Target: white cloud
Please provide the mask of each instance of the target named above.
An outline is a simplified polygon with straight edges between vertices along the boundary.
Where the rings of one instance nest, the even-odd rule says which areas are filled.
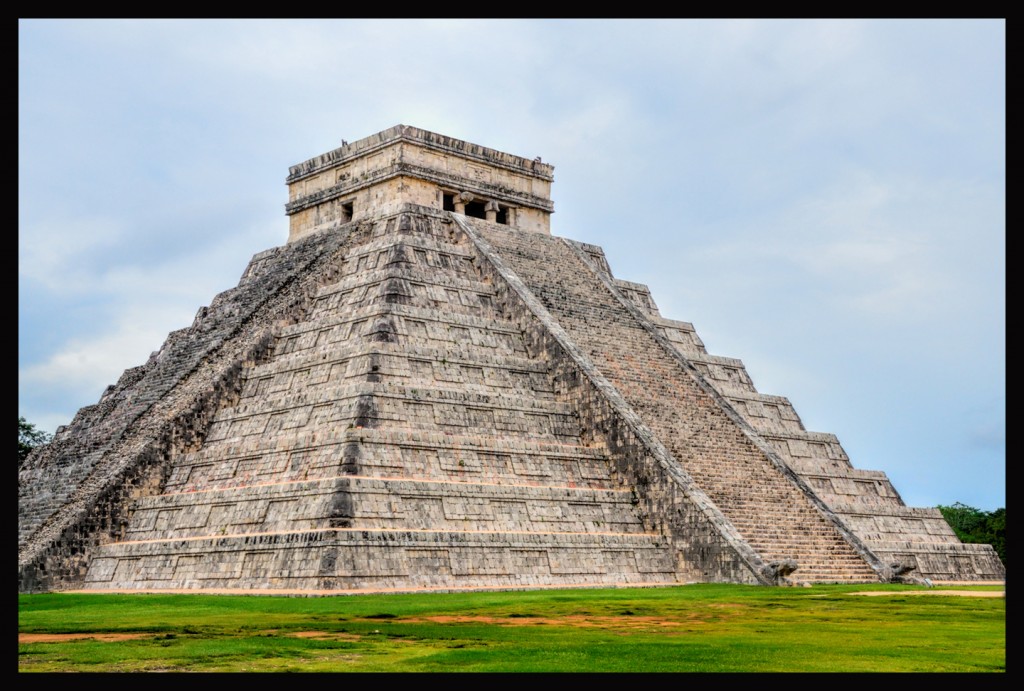
[[[94,278],[91,274],[93,260],[97,254],[115,247],[125,241],[124,219],[117,217],[87,217],[81,218],[53,218],[36,222],[26,227],[23,222],[19,230],[19,274],[38,283],[42,287],[57,295],[71,295],[94,287]]]
[[[74,289],[107,296],[95,318],[103,324],[92,336],[72,337],[49,353],[21,353],[25,363],[18,374],[22,398],[29,400],[63,390],[62,404],[70,406],[65,423],[77,407],[95,402],[106,386],[116,381],[124,370],[144,363],[151,352],[158,350],[170,331],[189,326],[197,310],[210,302],[217,293],[236,285],[250,255],[279,243],[244,248],[237,238],[229,235],[207,243],[202,252],[173,257],[168,260],[118,266],[75,278]],[[35,324],[53,318],[50,314],[24,315],[20,318],[30,328],[40,328]],[[249,228],[253,238],[265,237],[284,224],[272,223],[266,228]],[[69,290],[58,281],[59,275],[52,280],[62,290]]]
[[[25,390],[56,387],[69,389],[78,400],[95,401],[107,385],[115,382],[124,370],[144,363],[152,351],[158,350],[169,332],[168,323],[177,324],[176,328],[188,325],[192,316],[178,306],[168,305],[150,305],[146,307],[136,306],[125,310],[115,322],[98,337],[87,339],[73,338],[43,362],[26,367],[19,375],[19,386]]]
[[[732,274],[739,285],[764,281],[767,267],[776,267],[776,281],[811,287],[832,309],[890,322],[894,320],[920,322],[954,314],[967,318],[973,301],[999,300],[1003,284],[1000,266],[983,266],[976,257],[999,257],[1003,234],[1003,215],[999,203],[1001,191],[987,185],[962,181],[920,180],[916,176],[878,175],[856,170],[772,215],[759,219],[755,225],[728,230],[699,249],[693,265],[710,265]]]
[[[759,385],[781,394],[835,390],[884,387],[927,400],[948,396],[950,412],[906,413],[899,426],[915,439],[971,437],[952,406],[1001,385],[1005,302],[1005,31],[1001,22],[721,20],[155,20],[22,20],[19,24],[19,269],[22,287],[45,297],[46,314],[19,314],[19,342],[41,351],[21,354],[22,411],[40,422],[54,417],[51,409],[89,404],[128,367],[142,363],[172,329],[188,325],[197,308],[236,281],[249,255],[284,240],[285,166],[397,123],[414,125],[556,164],[554,232],[604,245],[617,275],[650,283],[665,314],[694,322],[711,351],[747,360]],[[87,306],[97,318],[59,344],[49,324],[89,321],[63,310]],[[867,418],[851,401],[838,397],[829,414]],[[949,463],[949,441],[929,454],[928,463]],[[942,364],[942,378],[924,366]]]

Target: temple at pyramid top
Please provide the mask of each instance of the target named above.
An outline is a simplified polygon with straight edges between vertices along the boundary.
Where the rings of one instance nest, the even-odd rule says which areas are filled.
[[[340,147],[291,167],[287,179],[289,193],[286,211],[290,220],[289,243],[319,230],[388,213],[407,203],[460,213],[522,230],[550,234],[550,216],[554,207],[550,197],[553,167],[538,158],[531,160],[411,126],[397,125],[386,130]]]
[[[834,434],[807,429],[789,399],[756,389],[741,360],[708,352],[693,325],[661,314],[648,286],[616,277],[602,248],[549,232],[551,166],[401,124],[291,167],[288,177],[289,242],[255,254],[238,282],[198,310],[193,325],[172,332],[146,362],[131,368],[18,466],[19,590],[156,591],[324,594],[613,586],[660,586],[709,581],[769,585],[833,583],[1003,581],[1006,569],[991,545],[962,544],[937,508],[907,507],[884,472],[855,467]]]

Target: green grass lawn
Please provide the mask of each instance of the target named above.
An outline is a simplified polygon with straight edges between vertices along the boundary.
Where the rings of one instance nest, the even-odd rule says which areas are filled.
[[[55,671],[560,672],[1005,672],[1005,599],[912,594],[916,586],[825,586],[790,588],[705,584],[655,589],[600,589],[441,594],[371,595],[312,598],[199,595],[138,595],[68,594],[19,595],[19,672]],[[890,595],[868,597],[850,593],[868,590],[891,590]],[[27,635],[60,634],[52,639],[25,641]],[[92,638],[73,638],[70,634],[91,634]]]

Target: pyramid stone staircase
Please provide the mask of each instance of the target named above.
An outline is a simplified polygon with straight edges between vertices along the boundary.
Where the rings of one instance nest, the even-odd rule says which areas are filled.
[[[579,423],[568,405],[555,399],[545,360],[528,355],[521,334],[495,304],[493,287],[478,280],[474,257],[448,239],[449,231],[439,218],[402,214],[353,234],[335,281],[318,289],[308,317],[277,332],[272,357],[246,372],[239,401],[216,412],[202,448],[174,459],[163,493],[140,500],[122,541],[103,546],[93,558],[85,584],[90,588],[359,590],[676,583],[676,566],[663,538],[644,529],[629,491],[612,482],[607,452],[581,444]]]
[[[1000,579],[1006,573],[990,548],[960,544],[932,510],[907,509],[881,473],[853,469],[834,436],[807,432],[786,399],[756,392],[740,361],[709,355],[690,324],[661,318],[646,286],[613,278],[600,248],[549,235],[551,166],[402,125],[293,166],[289,176],[290,242],[254,256],[237,287],[220,294],[143,365],[129,370],[46,446],[32,453],[19,473],[19,587],[23,592],[67,589],[318,593],[668,584],[708,581],[764,584],[877,582],[917,577]]]
[[[569,240],[591,270],[611,281],[621,297],[632,304],[635,313],[677,350],[781,458],[862,542],[890,568],[904,569],[914,577],[935,582],[1003,580],[1006,570],[990,545],[961,543],[938,509],[908,507],[883,471],[855,469],[835,434],[807,431],[790,401],[785,397],[758,393],[741,360],[709,354],[691,323],[662,317],[647,286],[614,278],[601,247]]]
[[[866,551],[853,544],[839,523],[800,488],[782,466],[738,426],[707,388],[655,339],[566,242],[554,237],[537,238],[474,219],[466,220],[489,245],[492,252],[503,258],[647,425],[672,456],[765,562],[795,561],[800,579],[815,582],[863,582],[879,579],[875,569],[865,560]]]

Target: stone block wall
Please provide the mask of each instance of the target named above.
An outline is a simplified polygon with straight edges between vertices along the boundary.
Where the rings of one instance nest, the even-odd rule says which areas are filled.
[[[636,307],[646,321],[726,400],[728,404],[861,542],[891,571],[893,567],[913,567],[903,578],[910,580],[1002,580],[1006,571],[989,545],[962,545],[936,508],[909,508],[883,472],[854,468],[835,434],[807,431],[788,398],[758,393],[741,360],[708,354],[692,324],[661,317],[647,286],[614,278],[600,247],[571,241],[589,260],[593,271],[610,279],[622,299]]]
[[[257,254],[237,287],[219,295],[208,308],[201,309],[191,327],[173,333],[144,366],[128,370],[97,404],[82,410],[68,427],[58,431],[53,442],[32,454],[19,474],[19,576],[21,589],[32,590],[71,587],[80,581],[97,546],[122,536],[135,498],[159,491],[167,474],[167,458],[200,445],[213,415],[222,405],[238,398],[242,369],[266,356],[272,343],[269,336],[279,322],[288,322],[308,308],[309,297],[344,238],[344,234]]]
[[[930,511],[905,508],[883,473],[854,470],[835,436],[806,431],[788,399],[757,393],[741,361],[708,354],[691,324],[663,319],[647,287],[614,278],[600,248],[520,230],[408,203],[368,221],[337,225],[253,257],[238,286],[218,296],[141,367],[133,368],[29,460],[19,479],[20,588],[29,591],[78,587],[102,590],[216,589],[338,591],[660,585],[683,582],[779,583],[786,560],[798,562],[793,581],[866,582],[889,578],[888,563],[914,563],[919,573],[954,578],[1001,573],[986,551],[952,542]]]
[[[789,476],[781,461],[771,459],[766,448],[758,445],[734,414],[696,381],[672,352],[666,351],[628,309],[628,303],[608,291],[571,246],[557,238],[529,238],[513,230],[471,219],[467,220],[546,308],[571,339],[591,360],[679,464],[766,563],[794,559],[801,563],[800,577],[813,581],[876,580],[881,576],[871,554],[858,543]]]
[[[679,582],[673,557],[663,537],[644,528],[632,492],[612,482],[613,465],[603,447],[580,444],[581,429],[574,408],[555,395],[550,363],[526,347],[522,326],[511,320],[494,284],[481,274],[479,257],[470,245],[455,241],[446,213],[411,207],[351,234],[334,260],[334,279],[321,282],[302,317],[273,330],[273,354],[244,371],[237,398],[216,410],[200,448],[173,456],[162,493],[139,500],[122,539],[101,547],[86,577],[89,589],[168,589],[191,588],[340,590],[665,584]]]
[[[397,212],[402,204],[410,203],[443,210],[443,194],[468,193],[479,201],[501,203],[512,210],[512,225],[531,232],[550,233],[552,166],[417,128],[399,125],[290,167],[288,179],[289,195],[286,211],[290,217],[290,242],[325,229],[351,211],[351,220],[363,220]]]

